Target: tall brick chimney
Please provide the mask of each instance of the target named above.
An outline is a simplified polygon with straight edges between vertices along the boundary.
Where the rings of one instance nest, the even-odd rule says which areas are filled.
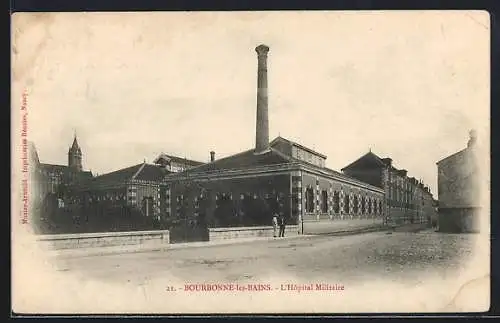
[[[260,45],[255,48],[258,55],[258,67],[257,90],[257,105],[256,128],[256,137],[255,154],[259,154],[268,151],[269,147],[269,133],[268,110],[268,99],[267,64],[267,54],[269,50],[269,47],[265,45]]]

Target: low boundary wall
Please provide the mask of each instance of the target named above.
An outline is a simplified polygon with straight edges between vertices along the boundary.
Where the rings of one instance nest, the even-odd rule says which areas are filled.
[[[259,226],[257,227],[238,227],[216,228],[209,228],[209,241],[217,241],[231,239],[240,239],[256,237],[273,237],[273,226]],[[287,225],[285,228],[285,236],[291,236],[298,235],[298,225]]]
[[[335,219],[334,220],[326,219],[317,220],[311,219],[305,219],[303,224],[304,234],[329,234],[345,232],[356,231],[368,229],[383,229],[383,220],[380,218],[374,218],[372,219],[343,219],[345,220]]]
[[[161,247],[169,244],[169,230],[162,230],[160,231],[144,231],[122,232],[106,232],[96,233],[72,234],[40,235],[37,239],[44,248],[51,250],[73,249],[88,248],[94,248],[118,246],[130,246],[150,248],[153,247]]]

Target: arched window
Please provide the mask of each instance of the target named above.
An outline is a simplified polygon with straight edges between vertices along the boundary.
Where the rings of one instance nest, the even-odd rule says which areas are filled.
[[[363,216],[366,212],[366,200],[365,196],[362,196],[361,201],[361,213]]]
[[[322,211],[323,213],[327,213],[328,211],[328,195],[326,190],[323,190],[322,193],[322,202],[321,207],[322,205]]]
[[[154,201],[152,197],[145,197],[142,202],[142,211],[145,216],[153,216],[154,209],[153,211],[154,204]]]
[[[333,197],[333,209],[334,213],[338,214],[340,210],[340,206],[339,203],[340,201],[339,196],[339,192],[335,191]]]
[[[348,193],[347,192],[344,198],[344,213],[349,214],[349,209],[350,197]]]
[[[379,214],[382,214],[383,205],[381,200],[380,202],[379,200],[379,209],[378,207]]]
[[[371,198],[369,198],[367,199],[368,207],[368,214],[371,214],[372,212],[372,207]]]
[[[312,188],[310,187],[306,189],[306,212],[311,213],[315,212],[314,211],[314,193]]]
[[[358,195],[354,195],[353,202],[353,210],[354,214],[358,214],[359,210],[359,209],[358,205],[359,201]]]

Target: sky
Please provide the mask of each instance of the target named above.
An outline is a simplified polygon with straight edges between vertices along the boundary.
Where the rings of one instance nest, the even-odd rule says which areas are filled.
[[[257,60],[255,47],[262,43],[270,47],[268,62],[270,139],[280,135],[327,155],[326,167],[339,170],[370,150],[381,157],[392,157],[395,167],[408,169],[408,174],[424,181],[435,195],[437,191],[437,161],[464,148],[467,144],[469,129],[476,128],[480,141],[489,145],[490,70],[489,54],[490,46],[489,15],[484,11],[393,11],[392,12],[218,12],[90,13],[22,13],[14,15],[12,26],[12,105],[15,110],[21,104],[22,90],[27,92],[28,124],[28,139],[34,143],[42,163],[67,164],[67,153],[76,131],[83,154],[83,165],[86,170],[101,174],[147,161],[151,163],[160,152],[207,162],[213,149],[218,159],[252,148],[255,143]],[[14,115],[12,121],[17,126],[19,122]]]

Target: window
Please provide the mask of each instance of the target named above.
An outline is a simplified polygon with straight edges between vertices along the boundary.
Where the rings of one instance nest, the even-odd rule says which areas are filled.
[[[344,213],[347,213],[348,214],[350,210],[349,211],[350,196],[347,194],[346,193],[344,200]]]
[[[379,214],[382,214],[382,201],[379,201],[379,209],[378,207]]]
[[[340,209],[339,200],[339,192],[335,191],[333,197],[333,209],[334,213],[339,213]]]
[[[176,209],[177,217],[180,218],[184,218],[185,212],[184,197],[182,194],[176,197]]]
[[[358,195],[354,195],[353,202],[353,210],[354,214],[358,214],[359,210],[359,204],[358,206],[359,200],[359,199]]]
[[[367,199],[368,207],[368,214],[371,214],[372,212],[372,207],[371,198],[369,198]]]
[[[314,193],[312,188],[307,188],[306,191],[306,212],[311,213],[315,212],[314,211]]]
[[[328,211],[328,195],[326,190],[323,190],[322,193],[322,211],[323,213],[327,213]]]
[[[198,197],[195,197],[194,200],[194,214],[195,216],[199,216],[200,208],[200,201]]]
[[[361,213],[363,216],[366,212],[366,198],[363,196],[361,199]]]
[[[153,208],[154,204],[153,198],[151,197],[145,197],[142,202],[142,208],[143,214],[147,217],[152,216],[154,212]]]

